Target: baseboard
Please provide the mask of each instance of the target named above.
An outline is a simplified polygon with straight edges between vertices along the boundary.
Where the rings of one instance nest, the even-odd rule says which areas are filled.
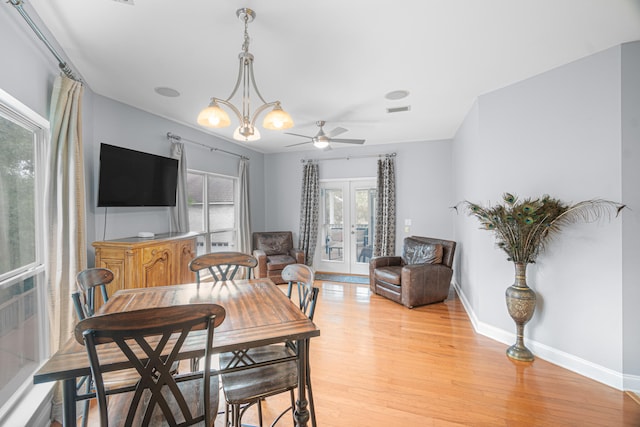
[[[554,364],[622,391],[625,390],[636,391],[640,390],[640,376],[626,375],[568,353],[527,338],[526,344],[536,357]],[[473,327],[477,333],[507,345],[514,343],[516,339],[515,333],[506,331],[480,321],[477,317],[464,293],[456,283],[452,283],[469,317]]]

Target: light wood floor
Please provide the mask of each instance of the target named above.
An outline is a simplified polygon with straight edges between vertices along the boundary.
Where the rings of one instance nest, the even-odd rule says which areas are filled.
[[[378,296],[370,295],[368,286],[318,281],[316,285],[321,289],[314,322],[321,328],[321,336],[311,341],[311,357],[312,378],[318,424],[322,427],[359,426],[640,426],[640,406],[627,394],[539,359],[530,364],[511,361],[505,354],[506,346],[475,333],[459,299],[453,294],[444,303],[409,309]],[[288,404],[288,396],[267,399],[263,405],[266,425]],[[251,411],[244,419],[245,423],[256,423],[255,415]],[[291,425],[291,417],[287,415],[278,425]],[[225,417],[221,414],[214,425],[223,426]]]

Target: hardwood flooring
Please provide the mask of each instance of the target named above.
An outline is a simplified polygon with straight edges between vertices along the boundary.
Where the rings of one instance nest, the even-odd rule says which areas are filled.
[[[321,336],[311,341],[311,368],[318,425],[322,427],[425,426],[640,426],[640,405],[627,394],[539,359],[531,363],[521,363],[510,360],[505,354],[506,346],[475,333],[459,299],[453,294],[443,303],[420,307],[411,310],[376,295],[370,295],[368,285],[315,281],[320,290],[315,320],[321,331]],[[276,414],[288,406],[288,396],[278,396],[264,401],[265,425],[269,425]],[[245,424],[256,424],[255,409],[251,409],[243,420]],[[291,417],[287,414],[278,425],[291,425]],[[219,415],[214,426],[224,426],[224,415]]]

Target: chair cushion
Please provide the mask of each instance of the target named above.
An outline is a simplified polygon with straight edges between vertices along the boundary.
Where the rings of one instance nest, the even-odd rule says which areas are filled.
[[[432,264],[442,264],[443,248],[441,244],[429,244],[417,241],[407,238],[404,244],[402,259],[405,264],[423,264],[427,263]]]
[[[281,270],[287,265],[296,263],[296,259],[289,255],[272,255],[267,257],[267,270],[270,271],[277,270]]]
[[[402,270],[402,266],[388,266],[374,269],[374,278],[382,281],[400,286],[401,276]]]
[[[266,255],[286,254],[293,248],[292,237],[290,233],[283,233],[275,232],[273,233],[261,233],[255,237],[255,249],[263,250]]]

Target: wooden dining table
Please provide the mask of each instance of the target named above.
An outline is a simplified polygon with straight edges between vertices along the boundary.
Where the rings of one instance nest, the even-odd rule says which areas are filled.
[[[298,372],[298,381],[296,405],[294,416],[296,426],[306,426],[309,416],[306,388],[308,339],[320,335],[320,330],[269,278],[211,282],[120,290],[114,293],[107,303],[95,315],[157,307],[204,303],[217,303],[226,309],[225,321],[215,330],[213,353],[234,352],[241,356],[245,349],[284,342],[294,342],[296,351],[288,358],[259,363],[279,363],[293,359],[297,360]],[[88,358],[84,346],[71,337],[34,375],[34,384],[55,381],[63,381],[63,427],[76,426],[76,402],[94,395],[78,395],[76,388],[77,379],[91,374]],[[200,331],[192,332],[182,347],[178,359],[183,360],[204,355],[205,335]],[[101,350],[111,358],[104,363],[110,365],[113,370],[125,369],[131,366],[123,355],[107,347]],[[216,373],[256,367],[251,360],[230,367],[220,366]]]

